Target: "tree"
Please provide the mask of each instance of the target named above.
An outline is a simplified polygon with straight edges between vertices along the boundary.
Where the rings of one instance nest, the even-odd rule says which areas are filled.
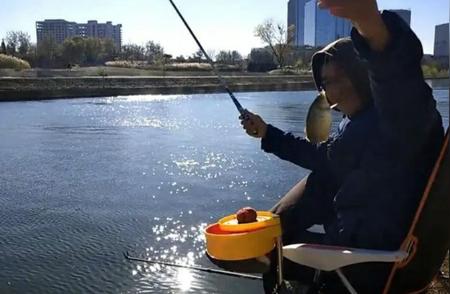
[[[217,57],[216,50],[212,49],[208,49],[207,52],[207,54],[211,60],[216,60],[216,55]]]
[[[248,67],[248,71],[259,72],[263,72],[275,69],[277,67],[274,61],[274,58],[272,54],[268,49],[264,48],[253,48],[249,56]]]
[[[158,58],[155,62],[155,64],[161,68],[163,72],[163,73],[165,76],[166,66],[170,61],[172,59],[172,55],[168,54],[164,54]]]
[[[85,50],[85,43],[83,38],[79,37],[73,37],[75,38],[70,38],[65,40],[62,45],[62,58],[64,63],[67,64],[80,64],[84,63],[86,59]]]
[[[235,50],[231,51],[223,51],[223,50],[219,52],[216,57],[216,61],[217,63],[233,65],[237,64],[242,62],[243,59],[240,53]]]
[[[120,55],[121,59],[124,60],[133,61],[137,61],[137,60],[141,61],[145,60],[145,48],[139,45],[133,44],[128,44],[123,46]]]
[[[31,42],[27,55],[23,58],[28,61],[32,67],[36,67],[37,65],[37,48],[36,44],[32,43]]]
[[[31,45],[31,38],[29,34],[25,32],[19,31],[15,33],[17,33],[18,48],[18,52],[22,58],[25,57],[30,49]]]
[[[29,34],[25,32],[19,31],[9,31],[8,33],[7,31],[6,39],[5,52],[10,55],[17,55],[21,57],[26,57],[27,54],[31,46],[31,38]]]
[[[108,38],[104,39],[101,39],[101,51],[99,54],[98,59],[97,57],[98,61],[99,62],[103,63],[107,61],[114,60],[117,54],[117,50],[113,40]]]
[[[6,54],[6,45],[4,41],[4,39],[2,39],[0,50],[0,54]]]
[[[38,43],[37,50],[37,62],[40,66],[45,67],[51,67],[55,65],[58,58],[60,54],[60,49],[58,45],[54,39],[50,37],[46,38],[45,38]]]
[[[182,63],[186,62],[186,58],[182,55],[177,56],[174,60],[174,61],[178,63]]]
[[[154,63],[160,61],[163,57],[164,53],[164,49],[160,44],[153,41],[148,41],[145,46],[145,56],[148,62],[150,63]]]
[[[193,52],[192,59],[199,63],[203,62],[202,61],[203,53],[200,49],[198,50],[194,53]]]
[[[229,53],[229,51],[223,51],[223,50],[219,52],[216,57],[216,62],[218,63],[225,64],[229,64],[230,62],[231,57]]]
[[[6,50],[7,54],[12,55],[16,55],[16,53],[18,45],[18,34],[14,31],[8,31],[6,37]]]
[[[259,37],[261,41],[268,45],[276,59],[280,68],[282,68],[285,64],[285,59],[288,52],[293,39],[294,26],[290,26],[287,30],[284,25],[280,23],[277,24],[271,19],[266,20],[255,28],[255,36]]]
[[[96,38],[88,38],[84,40],[85,42],[85,49],[86,63],[89,64],[97,64],[99,60],[99,56],[102,49],[102,44],[100,39]]]
[[[242,56],[238,51],[234,50],[231,53],[231,60],[232,64],[242,63],[241,62],[243,61],[243,57]]]

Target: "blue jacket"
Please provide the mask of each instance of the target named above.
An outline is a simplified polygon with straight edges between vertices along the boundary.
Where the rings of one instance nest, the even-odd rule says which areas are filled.
[[[354,28],[351,33],[353,44],[360,57],[367,61],[372,102],[366,108],[350,118],[346,117],[342,120],[337,131],[326,142],[316,145],[304,139],[282,131],[269,124],[266,136],[262,141],[262,149],[275,155],[312,171],[308,178],[305,193],[302,199],[305,208],[299,218],[299,231],[304,229],[315,223],[324,224],[326,232],[326,243],[330,244],[365,248],[393,250],[398,248],[406,235],[431,170],[442,143],[444,134],[441,117],[436,108],[431,89],[424,80],[421,68],[422,48],[419,40],[409,27],[395,13],[383,12],[382,16],[391,34],[390,42],[383,52],[373,52],[365,41]]]

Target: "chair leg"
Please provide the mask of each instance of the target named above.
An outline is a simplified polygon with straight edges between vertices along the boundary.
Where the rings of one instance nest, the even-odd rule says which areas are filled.
[[[313,280],[314,283],[317,284],[319,283],[320,275],[321,275],[321,271],[316,269],[315,272]]]
[[[341,270],[342,269],[337,269],[336,272],[343,283],[344,285],[351,294],[357,294],[356,290],[353,287],[345,276]]]
[[[276,238],[277,257],[277,281],[278,285],[282,285],[284,280],[283,271],[283,250],[282,237],[280,236]]]

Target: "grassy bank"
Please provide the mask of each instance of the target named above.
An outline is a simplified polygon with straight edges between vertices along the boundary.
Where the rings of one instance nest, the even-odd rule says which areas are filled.
[[[77,67],[70,69],[27,69],[23,70],[5,69],[0,69],[0,101],[10,101],[44,99],[111,96],[141,94],[183,94],[224,92],[223,88],[219,83],[217,77],[209,71],[166,71],[147,69],[112,67],[101,66],[99,67]],[[315,90],[311,74],[295,74],[275,71],[275,74],[263,73],[233,72],[221,72],[232,90],[241,92],[246,91],[286,91]],[[442,76],[443,81],[449,78]]]
[[[17,70],[18,69],[4,69],[0,68],[0,77],[27,77],[31,78],[44,77],[79,77],[128,76],[159,76],[189,76],[193,77],[202,76],[215,76],[210,70],[200,70],[196,71],[190,70],[184,71],[179,69],[177,70],[162,70],[139,68],[116,67],[106,66],[93,66],[91,67],[76,67],[69,69],[53,69],[37,68]],[[290,71],[286,74],[279,70],[274,70],[273,74],[241,71],[225,71],[220,74],[228,76],[283,76],[293,75],[302,78],[307,78],[311,76],[311,74],[298,74],[294,71]],[[449,77],[448,72],[438,72],[440,73],[426,74],[425,72],[425,79],[448,79]]]
[[[187,71],[179,70],[173,71],[167,70],[143,69],[135,68],[99,66],[94,66],[92,67],[75,67],[71,69],[52,69],[36,68],[24,70],[4,69],[0,69],[0,77],[76,77],[109,76],[195,76],[214,76],[213,72],[204,70],[198,71]],[[226,72],[222,72],[223,75],[230,76],[266,76],[268,73],[250,73],[241,71],[233,72],[228,71]]]
[[[39,99],[115,96],[120,95],[147,94],[180,94],[225,92],[215,76],[105,76],[63,77],[6,77],[0,78],[0,101],[34,100]],[[251,75],[232,75],[224,76],[231,90],[236,92],[253,91],[287,91],[311,90],[315,88],[311,77],[289,76]]]

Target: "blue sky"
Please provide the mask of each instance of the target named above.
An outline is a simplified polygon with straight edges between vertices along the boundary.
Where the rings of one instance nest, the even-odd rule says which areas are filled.
[[[50,0],[35,1],[31,0],[16,0],[14,1],[3,1],[0,13],[0,38],[5,36],[7,31],[14,30],[22,30],[28,32],[35,42],[35,21],[50,18],[61,18],[72,21],[85,22],[90,19],[96,19],[102,22],[109,20],[123,25],[123,43],[131,43],[143,44],[148,40],[158,41],[170,54],[177,55],[181,54],[189,55],[198,49],[196,45],[167,0],[84,0],[72,1]],[[265,19],[270,18],[286,23],[287,7],[287,0],[174,0],[177,5],[205,48],[212,50],[237,50],[243,54],[247,55],[252,47],[258,47],[262,45],[258,39],[253,36],[254,27]],[[380,9],[412,9],[412,27],[421,40],[426,53],[432,53],[434,41],[434,25],[449,22],[449,0],[378,0]]]

